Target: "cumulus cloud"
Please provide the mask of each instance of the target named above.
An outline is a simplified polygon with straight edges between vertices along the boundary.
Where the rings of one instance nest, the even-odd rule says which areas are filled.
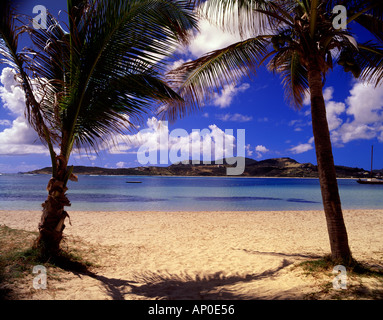
[[[332,142],[334,146],[339,147],[349,142],[362,139],[367,140],[376,138],[383,143],[383,89],[372,85],[359,82],[355,82],[352,87],[347,98],[342,102],[338,101],[334,101],[334,87],[329,87],[324,90],[323,94],[326,105],[326,109],[327,119],[331,136]],[[289,150],[294,153],[302,153],[313,149],[312,140],[311,142],[300,144]],[[292,120],[289,125],[295,127],[294,131],[301,131],[302,124],[302,120]],[[306,96],[304,104],[310,104],[309,96]]]
[[[10,120],[2,120],[1,124],[9,127],[0,132],[0,155],[14,155],[37,154],[48,154],[47,149],[41,144],[37,134],[28,124],[24,116],[25,104],[25,98],[24,93],[18,84],[15,79],[15,72],[10,68],[4,68],[1,74],[0,79],[2,86],[0,86],[0,97],[4,108],[16,119],[11,122]]]
[[[227,122],[227,121],[238,122],[247,122],[252,120],[253,118],[252,116],[248,116],[237,113],[233,114],[228,113],[226,114],[217,115],[217,117],[219,120]]]
[[[75,159],[81,160],[86,159],[92,161],[96,160],[98,157],[97,155],[93,154],[84,154],[79,150],[75,149],[74,148],[72,157]]]
[[[346,104],[344,108],[342,106],[338,108],[339,113],[334,118],[338,118],[338,123],[341,123],[339,116],[341,113],[345,113],[346,121],[332,129],[331,135],[334,142],[339,145],[355,140],[364,139],[370,139],[377,138],[383,142],[382,138],[383,132],[383,92],[382,88],[376,88],[372,85],[356,82],[350,92],[350,96],[345,100]]]
[[[7,109],[10,113],[17,116],[23,114],[25,107],[25,96],[23,91],[16,81],[15,76],[15,72],[10,68],[8,67],[3,69],[0,79],[2,86],[0,89],[0,95],[3,105],[3,107]]]
[[[259,152],[264,153],[269,151],[265,146],[261,145],[257,145],[255,149],[258,153]]]
[[[304,121],[300,119],[296,120],[291,120],[288,124],[289,126],[294,127],[294,131],[299,132],[303,131],[303,128],[308,126],[311,125],[311,121]]]
[[[118,168],[123,168],[127,166],[127,163],[122,161],[118,162],[116,164],[117,169]]]
[[[0,120],[0,125],[3,126],[11,126],[11,124],[12,124],[10,120]]]
[[[312,143],[303,143],[291,148],[292,149],[288,150],[295,154],[298,154],[306,152],[313,149],[313,147]]]
[[[257,158],[261,158],[264,154],[265,153],[269,152],[270,150],[265,147],[266,146],[260,145],[258,145],[255,147],[256,155]]]
[[[208,161],[225,157],[230,157],[234,154],[236,138],[234,137],[233,130],[226,130],[224,131],[214,124],[202,130],[196,129],[189,133],[183,129],[175,129],[170,132],[166,121],[160,121],[153,117],[147,120],[147,128],[141,130],[136,134],[121,136],[113,148],[108,152],[123,154],[132,153],[136,154],[140,163],[143,162],[139,159],[149,159],[151,164],[167,164],[191,159]]]
[[[202,56],[202,55],[212,51],[226,47],[231,44],[232,44],[242,40],[238,32],[234,33],[223,31],[222,29],[205,19],[201,19],[199,22],[199,32],[195,34],[186,50],[195,58]]]
[[[354,117],[355,122],[369,124],[379,121],[383,120],[382,110],[383,112],[383,89],[379,87],[375,88],[373,85],[369,85],[361,83],[356,83],[353,87],[350,92],[351,95],[348,97],[346,101],[348,105],[347,114]]]
[[[245,147],[246,152],[247,156],[252,156],[254,152],[251,148],[251,145],[249,144],[248,143]]]
[[[215,93],[212,102],[214,106],[216,106],[220,108],[226,108],[230,106],[234,97],[238,94],[243,92],[250,88],[250,86],[248,83],[244,83],[239,86],[237,86],[234,84],[228,85],[223,88],[220,93]]]

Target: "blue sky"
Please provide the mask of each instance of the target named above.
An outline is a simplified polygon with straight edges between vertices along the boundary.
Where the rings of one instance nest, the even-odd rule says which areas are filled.
[[[223,133],[231,128],[236,139],[238,129],[245,129],[246,156],[258,160],[280,157],[291,157],[302,163],[309,162],[316,164],[315,151],[311,123],[310,107],[308,103],[300,110],[293,110],[285,101],[283,88],[279,76],[274,76],[262,67],[255,77],[225,88],[208,104],[199,112],[170,124],[167,130],[182,129],[189,135],[195,129],[207,129],[212,137]],[[377,88],[359,83],[337,66],[328,76],[324,91],[332,140],[335,164],[370,169],[370,148],[374,144],[374,169],[383,169],[383,86]],[[28,128],[23,115],[23,94],[13,81],[12,72],[6,65],[0,65],[0,173],[26,171],[50,165],[50,157],[31,128]],[[142,165],[138,162],[137,152],[142,144],[150,145],[158,135],[158,121],[148,116],[148,121],[142,124],[140,129],[149,129],[144,133],[133,133],[124,137],[130,141],[118,139],[117,148],[102,148],[98,154],[91,153],[72,154],[71,164],[114,168],[119,167],[134,167]],[[174,58],[175,62],[196,58],[209,51],[229,44],[239,39],[238,35],[224,33],[205,21],[201,21],[201,33],[196,35],[188,47],[180,50]],[[65,17],[66,1],[22,1],[20,10],[31,15],[34,5],[45,5],[55,16],[62,9],[61,15]]]

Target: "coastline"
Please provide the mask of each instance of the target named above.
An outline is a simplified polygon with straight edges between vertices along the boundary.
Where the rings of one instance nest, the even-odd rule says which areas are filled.
[[[84,176],[91,177],[168,177],[191,178],[238,178],[269,179],[310,179],[319,180],[319,177],[315,177],[283,176],[247,176],[241,175],[237,176],[233,175],[116,175],[106,175],[84,174],[76,174],[80,177]],[[16,175],[21,174],[19,175],[34,176],[49,176],[52,174],[44,173],[36,173],[32,174],[28,173],[4,173],[4,175]],[[337,180],[355,180],[360,179],[357,177],[337,177]]]
[[[87,212],[75,211],[69,212],[72,225],[66,219],[65,246],[85,250],[99,267],[95,268],[96,278],[83,275],[79,277],[70,272],[62,272],[59,279],[49,279],[49,290],[30,290],[31,283],[25,281],[15,285],[22,299],[56,299],[60,300],[97,299],[214,299],[302,299],[318,289],[318,282],[304,275],[296,266],[300,262],[321,257],[330,252],[324,212],[320,211],[219,211],[199,212],[183,211],[173,212],[129,211],[107,212]],[[383,210],[343,210],[353,257],[359,261],[383,267]],[[41,211],[0,211],[0,224],[16,229],[36,231]]]

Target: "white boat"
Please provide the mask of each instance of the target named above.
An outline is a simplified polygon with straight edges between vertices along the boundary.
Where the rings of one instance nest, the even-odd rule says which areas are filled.
[[[360,184],[370,184],[379,185],[383,185],[383,180],[379,179],[373,177],[373,145],[371,148],[371,172],[370,174],[371,178],[365,179],[358,179],[356,182]]]

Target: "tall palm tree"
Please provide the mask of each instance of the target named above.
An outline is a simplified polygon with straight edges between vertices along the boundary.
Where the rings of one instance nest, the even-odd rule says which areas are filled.
[[[323,95],[323,88],[327,75],[336,63],[344,67],[345,72],[351,72],[355,77],[380,85],[383,79],[383,6],[381,0],[354,1],[283,0],[209,0],[200,2],[202,14],[215,23],[229,30],[239,30],[244,39],[225,48],[208,53],[200,58],[185,64],[169,73],[169,77],[179,93],[188,103],[171,103],[163,111],[166,117],[174,119],[198,108],[211,98],[214,91],[245,76],[252,76],[260,66],[266,65],[270,71],[281,75],[287,99],[294,107],[301,108],[306,94],[310,94],[312,123],[321,191],[328,230],[333,261],[349,264],[352,260],[340,200]],[[368,30],[374,36],[372,41],[357,44],[350,23],[357,23]],[[344,5],[347,10],[347,29],[342,29],[332,22],[339,18],[338,13],[332,13],[334,5]]]
[[[173,52],[177,43],[187,41],[188,29],[196,27],[196,21],[192,13],[193,7],[191,1],[155,0],[67,0],[68,23],[61,23],[48,13],[46,28],[35,29],[29,24],[19,23],[9,1],[1,1],[0,46],[0,54],[5,62],[15,68],[18,78],[25,92],[26,100],[26,114],[30,123],[50,152],[52,164],[52,176],[47,187],[49,198],[42,204],[43,211],[39,228],[39,237],[36,244],[44,254],[53,255],[59,253],[65,220],[68,215],[64,208],[71,205],[66,196],[68,179],[78,179],[72,174],[73,166],[67,166],[74,147],[98,150],[99,143],[129,129],[139,117],[148,112],[154,104],[182,99],[165,82],[162,75],[165,68],[165,58]],[[19,37],[23,33],[28,33],[33,43],[30,48],[19,51],[18,45]]]

